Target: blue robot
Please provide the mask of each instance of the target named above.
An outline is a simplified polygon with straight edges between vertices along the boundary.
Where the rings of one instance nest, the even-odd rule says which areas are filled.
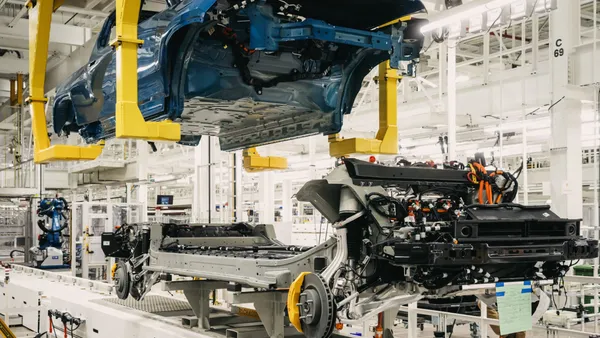
[[[37,222],[38,226],[42,232],[38,237],[38,246],[31,248],[30,251],[35,257],[35,262],[38,268],[60,268],[68,266],[68,253],[63,248],[63,236],[62,232],[68,227],[68,204],[66,200],[61,197],[55,198],[46,198],[41,200],[36,214],[42,218]],[[50,219],[50,227],[48,228],[46,224],[46,219]]]

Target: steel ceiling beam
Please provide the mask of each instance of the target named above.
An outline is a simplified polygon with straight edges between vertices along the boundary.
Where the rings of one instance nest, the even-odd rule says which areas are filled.
[[[90,10],[97,6],[99,3],[103,1],[104,0],[91,0],[86,3],[85,8],[86,10]]]
[[[107,17],[110,13],[105,12],[96,10],[82,8],[78,7],[70,6],[62,6],[57,9],[58,12],[62,12],[76,14],[81,14],[90,16]],[[25,6],[26,2],[28,2],[24,0],[7,0],[7,3],[20,5]],[[25,12],[27,12],[26,6],[25,8]]]
[[[2,79],[1,81],[0,79],[0,102],[3,102],[1,101],[2,99],[1,98],[5,98],[10,97],[10,81],[8,80]]]
[[[81,27],[77,26],[52,23],[50,34],[50,43],[57,43],[69,45],[81,46],[92,36],[90,28]],[[29,19],[22,19],[15,22],[15,19],[7,16],[0,16],[0,37],[5,37],[29,41]],[[13,24],[12,28],[9,24]]]
[[[27,7],[25,6],[23,6],[20,10],[15,16],[7,25],[9,28],[13,28],[19,21],[27,12]]]
[[[70,54],[67,58],[63,60],[56,66],[46,72],[46,78],[44,92],[47,93],[53,89],[68,77],[80,68],[84,66],[89,62],[89,58],[94,47],[96,39],[93,37],[84,44],[84,45],[78,48]]]
[[[24,59],[18,59],[10,57],[0,57],[0,73],[29,73],[29,64],[28,60]]]

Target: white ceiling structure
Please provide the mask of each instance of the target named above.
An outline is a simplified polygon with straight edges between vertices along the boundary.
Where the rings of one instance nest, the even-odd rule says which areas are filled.
[[[536,151],[545,151],[548,135],[544,129],[549,120],[547,109],[549,101],[548,85],[548,15],[541,14],[529,19],[508,22],[482,33],[469,35],[460,40],[457,51],[458,95],[458,150],[466,155],[473,149],[493,149],[498,147],[499,124],[501,120],[510,125],[502,128],[502,133],[509,135],[501,138],[500,145],[509,147],[521,144],[523,130],[516,130],[514,121],[531,120],[524,124],[532,130],[543,129],[528,136],[528,144]],[[398,88],[399,104],[400,155],[417,159],[441,157],[440,147],[436,143],[439,136],[447,131],[444,71],[440,78],[439,71],[444,58],[439,44],[427,40],[419,66],[419,76],[415,79],[404,79]],[[103,20],[115,7],[113,0],[71,0],[54,13],[49,54],[46,91],[50,90],[87,61],[96,34]],[[11,112],[5,101],[9,93],[8,79],[14,77],[15,71],[27,72],[28,55],[27,16],[23,0],[0,0],[0,99],[0,123],[11,123]],[[342,134],[346,137],[373,137],[378,127],[377,112],[378,87],[372,79],[376,75],[375,71],[365,79],[362,91],[357,98],[353,114],[346,117]],[[593,26],[593,0],[573,0],[581,3],[580,30],[582,49],[586,48]],[[305,154],[308,140],[301,139],[274,146],[267,146],[267,153],[287,155]],[[423,0],[430,13],[443,9],[443,0]],[[326,137],[319,137],[316,143],[317,152],[327,157]],[[164,7],[164,3],[158,0],[148,1],[146,6]],[[523,110],[537,111],[531,115],[523,116]],[[527,87],[524,95],[521,91],[521,85],[525,81]],[[525,51],[521,50],[521,43],[525,43]],[[515,153],[514,149],[504,153]],[[0,145],[4,141],[0,135]]]

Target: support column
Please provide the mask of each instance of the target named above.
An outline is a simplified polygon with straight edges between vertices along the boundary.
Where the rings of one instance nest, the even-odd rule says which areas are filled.
[[[107,185],[106,188],[106,201],[107,203],[111,203],[111,200],[112,190],[111,186]]]
[[[383,316],[383,338],[394,338],[394,322],[397,317],[398,313],[399,307],[395,308],[394,308],[384,311]]]
[[[454,37],[448,40],[448,69],[447,82],[448,98],[447,109],[448,117],[447,121],[448,125],[448,147],[447,160],[449,161],[456,160],[456,153],[455,149],[456,143],[456,115],[457,103],[456,99],[457,95],[456,88],[456,55],[457,41]]]
[[[198,325],[200,329],[205,330],[210,330],[210,305],[209,301],[210,295],[211,290],[201,288],[198,290],[184,290],[184,295],[188,301],[194,313],[198,319]]]
[[[532,17],[532,42],[531,40],[532,48],[531,58],[532,70],[532,75],[537,73],[539,57],[539,17],[537,13],[534,13]],[[565,25],[569,25],[566,22]],[[549,48],[552,50],[554,48]]]
[[[132,193],[132,189],[133,185],[132,183],[126,183],[126,203],[133,203]]]
[[[23,99],[23,74],[17,74],[16,87],[16,108],[14,111],[16,115],[15,124],[16,135],[14,137],[14,150],[13,155],[14,177],[14,187],[24,187],[22,175],[24,171],[22,167],[22,160],[24,141],[24,129],[23,118],[24,114]]]
[[[528,195],[529,195],[528,188],[528,169],[527,165],[528,159],[527,142],[527,116],[528,112],[526,108],[528,103],[526,99],[527,94],[526,79],[525,71],[523,74],[521,81],[522,113],[522,117],[523,121],[522,126],[522,147],[523,145],[522,154],[522,181],[521,190],[523,194],[523,200],[517,202],[528,206],[529,202]],[[526,43],[525,39],[521,39],[521,66],[524,70],[526,66]],[[523,19],[521,23],[521,36],[526,36],[526,19]],[[533,65],[532,70],[533,72]]]
[[[293,225],[292,216],[292,181],[289,179],[287,179],[282,182],[282,221],[281,225],[282,231],[279,232],[283,235],[281,237],[278,233],[278,239],[285,244],[291,244],[292,230],[292,223]]]
[[[483,37],[483,67],[484,65],[483,74],[483,85],[487,85],[489,82],[489,72],[490,40],[490,35],[488,34],[484,34]]]
[[[210,194],[209,189],[210,188],[209,181],[210,168],[209,164],[210,150],[210,137],[204,136],[201,140],[199,145],[194,149],[194,161],[195,169],[193,183],[192,222],[209,222],[209,214],[208,216]]]
[[[315,136],[312,136],[308,138],[308,142],[309,170],[309,175],[308,180],[312,180],[316,178],[316,140]]]
[[[550,59],[552,88],[551,131],[550,149],[551,157],[551,192],[553,209],[559,216],[574,219],[582,218],[582,192],[581,123],[581,101],[569,97],[568,86],[570,82],[569,58],[573,50],[573,45],[577,40],[576,31],[571,27],[573,22],[579,22],[579,3],[569,0],[558,0],[558,9],[550,14]]]
[[[146,141],[139,140],[136,141],[138,170],[137,175],[138,180],[143,181],[148,181],[148,168],[149,146]],[[148,203],[148,185],[144,184],[138,186],[137,199],[138,203],[141,203],[141,208],[142,208],[140,216],[142,222],[146,222],[148,219],[147,215]]]
[[[220,148],[218,142],[219,142],[217,137],[210,137],[209,144],[208,160],[207,175],[208,196],[209,196],[207,212],[207,217],[209,224],[216,220],[217,223],[221,222],[219,216],[216,212],[216,205],[222,202],[218,197],[217,192],[217,181],[221,181],[220,177],[218,178],[217,172],[220,175],[219,165],[220,161]]]
[[[260,173],[259,182],[259,224],[274,224],[274,194],[273,173],[268,171]]]
[[[235,172],[234,170],[235,180],[234,190],[235,196],[234,207],[236,215],[235,222],[243,222],[247,221],[247,216],[243,208],[243,170],[244,172],[242,151],[238,151],[235,153],[234,164]]]
[[[408,304],[408,338],[417,338],[417,311],[416,313],[417,307],[417,301]]]
[[[447,80],[446,82],[447,75],[446,71],[447,67],[447,61],[448,47],[447,42],[442,42],[444,43],[439,44],[438,65],[438,71],[439,77],[438,90],[439,100],[442,101],[444,93],[445,95],[444,89],[446,86]]]

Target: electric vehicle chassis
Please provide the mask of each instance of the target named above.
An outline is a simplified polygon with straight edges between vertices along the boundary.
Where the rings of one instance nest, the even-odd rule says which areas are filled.
[[[347,158],[324,179],[308,182],[296,195],[299,201],[310,202],[332,225],[335,235],[320,245],[313,247],[287,246],[276,240],[272,225],[228,224],[126,224],[114,232],[102,234],[103,251],[107,256],[119,258],[114,285],[119,298],[142,299],[154,283],[171,275],[198,277],[208,280],[223,281],[262,290],[289,289],[287,311],[291,323],[308,337],[330,337],[336,323],[357,324],[380,313],[423,298],[437,298],[477,294],[473,286],[494,288],[496,282],[557,280],[566,273],[572,260],[598,257],[598,242],[580,237],[580,220],[562,219],[549,210],[549,206],[525,206],[512,203],[518,188],[515,175],[498,171],[488,172],[478,163],[446,169],[387,166]]]

